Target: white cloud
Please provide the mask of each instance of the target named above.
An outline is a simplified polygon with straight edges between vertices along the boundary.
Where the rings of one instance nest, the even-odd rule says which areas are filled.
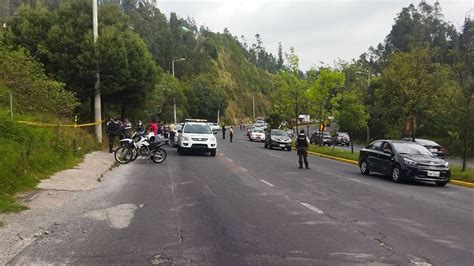
[[[250,44],[255,42],[254,35],[258,33],[262,36],[265,47],[271,52],[276,53],[278,42],[282,42],[285,50],[294,46],[300,58],[301,67],[307,69],[312,65],[323,61],[330,64],[338,58],[348,60],[356,58],[370,47],[382,42],[390,30],[395,17],[403,8],[411,3],[417,5],[420,1],[400,0],[353,0],[299,1],[282,0],[278,1],[250,0],[212,0],[202,1],[168,0],[158,0],[158,7],[167,15],[171,12],[175,12],[182,17],[189,16],[195,18],[198,25],[204,25],[215,31],[221,31],[227,27],[233,35],[239,36],[244,35]],[[466,11],[474,5],[474,0],[440,0],[446,20],[451,21],[458,29],[462,24]],[[432,5],[434,0],[426,1]]]

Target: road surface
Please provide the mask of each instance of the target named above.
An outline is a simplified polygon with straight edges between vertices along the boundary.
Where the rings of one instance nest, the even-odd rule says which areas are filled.
[[[13,264],[47,263],[96,264],[178,264],[249,265],[267,264],[312,265],[394,264],[399,265],[474,265],[474,190],[452,185],[437,187],[431,184],[394,184],[389,178],[377,175],[363,177],[355,166],[317,157],[309,157],[311,170],[298,169],[295,152],[264,149],[262,143],[249,143],[237,129],[237,137],[234,143],[219,141],[219,151],[215,158],[197,154],[179,156],[174,149],[169,148],[169,157],[163,164],[157,165],[148,160],[140,160],[117,168],[104,178],[103,187],[82,194],[68,203],[58,215],[57,221],[47,229],[50,233],[39,238],[9,262]]]

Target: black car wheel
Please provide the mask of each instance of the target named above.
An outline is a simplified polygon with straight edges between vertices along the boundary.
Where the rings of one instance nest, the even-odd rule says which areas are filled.
[[[360,165],[360,170],[363,175],[368,175],[370,174],[370,170],[368,165],[366,161],[364,159],[363,162],[362,160],[360,164],[359,167]]]
[[[437,181],[435,182],[437,186],[444,186],[449,182],[447,181]]]
[[[397,165],[395,165],[392,170],[392,178],[393,182],[397,183],[401,183],[403,179],[401,168]]]

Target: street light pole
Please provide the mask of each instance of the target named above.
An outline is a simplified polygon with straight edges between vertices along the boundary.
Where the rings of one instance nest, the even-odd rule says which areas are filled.
[[[95,95],[94,100],[94,110],[95,126],[95,130],[96,138],[99,143],[102,143],[102,130],[101,119],[102,121],[101,114],[101,104],[100,81],[100,75],[98,70],[96,70],[96,78],[94,86],[94,91]],[[94,45],[96,44],[98,37],[98,13],[97,0],[92,0],[93,22],[93,31]]]
[[[176,99],[175,94],[176,92],[174,87],[173,100],[173,107],[174,123],[175,124],[177,123],[176,108]],[[187,59],[184,58],[183,58],[176,60],[172,60],[172,75],[174,79],[175,77],[175,71],[174,66],[175,62],[183,61]]]
[[[369,72],[358,71],[355,73],[360,74],[366,74],[368,78],[368,90],[367,94],[369,94],[371,78],[371,73]],[[369,143],[370,139],[370,129],[368,123],[366,128],[367,130],[366,137],[367,135],[367,143]]]
[[[255,109],[255,91],[253,91],[252,94],[253,108],[253,115],[254,121],[256,120]]]

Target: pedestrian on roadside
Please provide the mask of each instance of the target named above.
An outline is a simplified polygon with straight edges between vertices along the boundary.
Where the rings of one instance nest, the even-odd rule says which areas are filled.
[[[113,146],[115,139],[115,137],[119,135],[120,125],[115,117],[114,118],[110,118],[106,125],[106,133],[108,137],[109,141],[109,153],[112,153],[113,151]]]
[[[240,130],[242,130],[242,124],[240,124]]]
[[[123,124],[124,137],[127,138],[131,138],[132,134],[132,124],[126,117]]]
[[[230,127],[229,134],[230,138],[230,142],[233,142],[233,136],[234,134],[233,127]]]
[[[156,121],[156,120],[153,119],[151,123],[150,124],[150,131],[154,133],[155,137],[158,133],[158,125]]]
[[[309,165],[307,158],[307,152],[309,145],[309,140],[305,134],[305,133],[304,129],[300,129],[300,133],[297,137],[296,145],[297,149],[297,153],[299,158],[299,168],[302,169],[303,167],[303,161],[304,159],[305,168],[310,170]]]
[[[165,139],[169,139],[169,133],[170,129],[168,124],[166,124],[165,123],[164,128],[163,132],[164,136]]]
[[[226,128],[224,123],[222,126],[222,132],[223,140],[225,140],[226,132]]]
[[[119,132],[118,137],[119,135],[119,140],[120,140],[124,139],[125,135],[124,130],[124,124],[121,118],[117,118],[116,121],[118,122],[119,126]]]
[[[145,133],[145,128],[142,122],[142,121],[139,120],[136,127],[136,130],[138,134],[142,134]]]
[[[169,127],[170,139],[171,144],[174,145],[175,141],[176,130],[176,126],[173,122]]]

